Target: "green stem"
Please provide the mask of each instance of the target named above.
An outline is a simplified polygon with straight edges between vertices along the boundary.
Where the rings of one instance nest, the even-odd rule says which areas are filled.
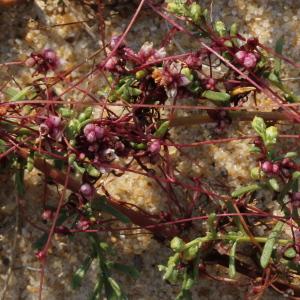
[[[252,242],[253,240],[259,243],[266,243],[268,239],[268,237],[256,237],[250,238],[249,236],[231,235],[221,235],[213,236],[209,234],[208,236],[202,237],[197,238],[188,243],[184,246],[183,250],[185,250],[199,243],[210,242],[208,241],[225,240],[231,241],[246,242]],[[278,242],[277,243],[282,245],[286,245],[293,242],[292,240],[280,239],[276,241]]]

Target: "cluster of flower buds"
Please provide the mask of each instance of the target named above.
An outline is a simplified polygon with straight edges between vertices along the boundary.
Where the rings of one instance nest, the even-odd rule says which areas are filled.
[[[247,51],[241,50],[237,52],[236,51],[235,56],[236,60],[243,66],[247,69],[251,69],[255,68],[258,59],[254,53]]]
[[[43,136],[49,135],[49,136],[58,141],[60,141],[62,137],[63,131],[62,133],[61,122],[61,118],[57,116],[53,115],[50,115],[45,121],[44,123],[40,124],[40,134]]]
[[[141,63],[146,63],[164,58],[166,55],[166,51],[163,47],[159,49],[158,50],[153,48],[153,43],[147,42],[145,42],[142,46],[137,55]]]
[[[145,42],[140,49],[138,53],[137,53],[132,49],[128,47],[124,47],[123,50],[123,54],[121,55],[124,59],[132,62],[138,64],[143,64],[151,62],[162,59],[166,56],[166,52],[164,47],[161,48],[157,50],[158,49],[153,48],[153,43],[147,42]]]
[[[291,175],[291,173],[294,169],[295,171],[296,166],[295,162],[291,159],[289,158],[285,158],[280,161],[274,163],[269,161],[266,161],[262,162],[260,166],[262,171],[267,174],[270,175],[280,175],[286,178],[289,178]]]
[[[123,43],[120,44],[118,48],[112,56],[100,66],[104,69],[111,72],[119,72],[119,73],[123,71],[127,61],[137,64],[142,64],[161,59],[166,56],[166,52],[163,47],[157,50],[153,48],[153,43],[145,42],[137,54],[132,48],[128,47]],[[115,49],[120,39],[120,35],[112,38],[109,46],[111,50]]]
[[[131,149],[128,143],[118,136],[120,135],[114,131],[118,129],[122,130],[122,128],[117,126],[113,123],[101,123],[103,124],[91,123],[85,125],[81,133],[77,136],[76,141],[76,148],[80,153],[78,157],[83,163],[87,157],[91,161],[94,167],[93,175],[91,175],[91,170],[87,170],[88,174],[89,174],[93,177],[101,176],[101,173],[106,173],[109,168],[107,164],[112,162],[120,157],[126,157]],[[128,126],[128,124],[124,122],[124,126]],[[113,126],[111,129],[109,124]],[[80,169],[78,169],[81,173]]]
[[[206,90],[215,90],[216,86],[216,80],[214,78],[210,78],[206,80],[205,81],[205,86]]]
[[[92,143],[96,142],[96,141],[101,139],[104,135],[104,128],[92,123],[90,123],[85,126],[83,131],[87,141],[90,143]]]
[[[55,70],[59,67],[60,63],[57,55],[54,50],[50,49],[44,49],[42,52],[38,53],[32,53],[29,58],[25,59],[25,64],[26,66],[31,68],[35,68],[37,73],[41,73],[44,74],[51,70]]]
[[[190,55],[185,59],[185,65],[186,63],[187,67],[194,69],[197,68],[201,68],[202,64],[202,60],[201,53],[194,53]]]

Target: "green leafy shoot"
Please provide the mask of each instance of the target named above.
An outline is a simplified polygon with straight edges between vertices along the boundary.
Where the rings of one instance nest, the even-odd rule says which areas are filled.
[[[84,278],[87,273],[87,272],[91,265],[93,260],[95,259],[95,255],[91,255],[86,258],[81,266],[77,269],[72,278],[72,280],[71,285],[73,289],[76,289],[80,287]]]
[[[21,101],[26,99],[27,98],[33,99],[32,98],[37,94],[35,94],[32,86],[28,86],[21,90],[22,91],[12,88],[8,88],[5,90],[5,94],[6,94],[10,97],[10,101],[14,102],[15,101]]]
[[[252,122],[252,126],[257,133],[262,139],[265,145],[268,146],[276,144],[277,139],[278,135],[278,131],[276,127],[273,126],[267,127],[263,119],[263,118],[255,116],[255,117]]]
[[[233,244],[230,250],[229,259],[229,276],[230,278],[234,278],[236,275],[235,260],[237,244],[238,244],[238,240],[236,240]]]

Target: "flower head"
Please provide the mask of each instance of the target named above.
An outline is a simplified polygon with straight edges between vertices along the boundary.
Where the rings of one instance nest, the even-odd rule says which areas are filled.
[[[162,68],[157,68],[153,70],[152,76],[156,83],[165,87],[167,92],[168,96],[174,98],[177,94],[177,88],[180,87],[188,85],[191,81],[184,75],[181,73],[182,69],[182,65],[181,64],[176,62],[172,62],[171,64],[167,64],[161,69]]]
[[[61,117],[53,115],[51,115],[43,122],[45,123],[40,124],[40,128],[39,128],[41,136],[45,136],[49,134],[51,137],[58,141],[61,140],[63,133],[61,129]]]
[[[148,149],[148,151],[153,154],[156,154],[160,152],[161,146],[161,142],[158,140],[154,140],[149,144]]]
[[[85,125],[83,132],[88,142],[93,143],[97,140],[102,138],[104,134],[104,128],[92,123]]]
[[[241,50],[235,53],[235,57],[241,65],[242,64],[245,68],[250,69],[251,69],[255,67],[257,63],[257,59],[255,55],[251,52],[248,52],[246,51]]]
[[[139,59],[142,63],[150,62],[156,60],[164,58],[166,55],[166,51],[164,47],[161,48],[157,50],[153,48],[153,43],[151,42],[145,42],[142,46],[137,55]]]
[[[32,53],[24,62],[26,66],[31,68],[35,67],[37,73],[46,73],[51,70],[55,70],[59,67],[60,63],[59,59],[55,51],[51,49],[44,49],[42,52],[38,53]]]

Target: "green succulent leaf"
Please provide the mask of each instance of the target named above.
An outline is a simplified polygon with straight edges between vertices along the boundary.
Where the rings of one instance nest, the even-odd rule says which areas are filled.
[[[187,261],[190,261],[194,259],[197,255],[199,249],[199,245],[194,245],[190,247],[185,250],[184,249],[183,255],[183,259]]]
[[[217,92],[215,91],[207,90],[202,93],[202,97],[203,97],[210,100],[220,102],[225,102],[229,101],[231,97],[230,94],[229,94],[225,92]]]
[[[295,258],[297,254],[296,250],[295,249],[291,247],[292,248],[287,249],[284,253],[284,256],[290,259]]]
[[[263,118],[255,116],[252,122],[252,126],[254,129],[263,140],[265,139],[266,131],[266,125],[263,119]]]
[[[278,222],[277,222],[270,234],[265,244],[261,255],[260,262],[262,268],[266,268],[268,265],[270,261],[274,246],[276,245],[276,241],[282,231],[284,223],[280,221]]]
[[[110,295],[109,295],[108,299],[112,299],[110,300],[117,299],[122,299],[123,297],[122,298],[122,293],[121,289],[119,285],[112,277],[108,277],[108,279],[107,279],[112,289],[113,293]]]
[[[216,21],[214,27],[217,33],[222,37],[224,37],[226,34],[226,29],[225,24],[221,21]]]
[[[160,138],[164,137],[169,129],[170,122],[168,121],[166,121],[162,123],[159,127],[154,134],[154,137],[159,138]]]
[[[278,131],[276,127],[275,126],[271,126],[267,128],[265,132],[265,141],[264,141],[266,145],[271,145],[276,144],[277,139],[278,135]]]
[[[71,285],[73,289],[76,289],[80,287],[85,276],[86,276],[87,272],[91,265],[91,264],[95,257],[93,254],[85,259],[82,265],[77,269],[72,278]]]
[[[243,187],[241,187],[237,189],[233,192],[232,192],[231,196],[234,198],[236,198],[255,191],[261,189],[261,186],[257,184],[252,184],[254,185],[250,185]]]
[[[269,178],[269,183],[273,190],[277,192],[279,192],[280,188],[280,187],[277,180],[275,178],[271,178],[270,180]]]
[[[171,249],[175,252],[180,252],[183,248],[185,244],[183,240],[178,237],[174,237],[171,241],[170,245]]]

